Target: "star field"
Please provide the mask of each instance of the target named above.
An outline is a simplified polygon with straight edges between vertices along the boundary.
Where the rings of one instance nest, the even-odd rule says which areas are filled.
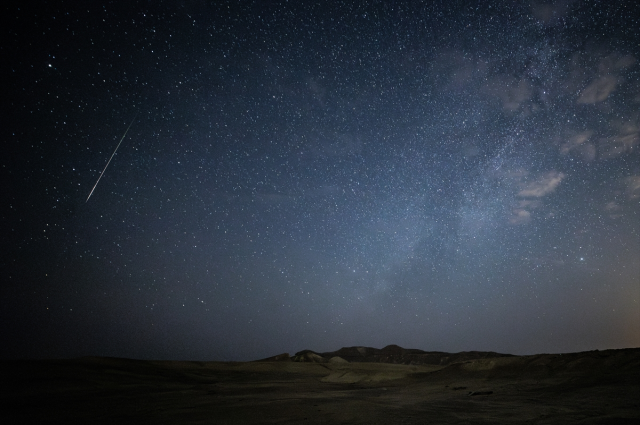
[[[84,355],[197,360],[248,360],[305,349],[328,351],[355,345],[381,347],[389,344],[440,351],[483,350],[521,354],[640,346],[640,27],[638,6],[625,2],[334,2],[113,2],[90,4],[60,1],[40,6],[6,6],[5,70],[2,235],[2,357],[68,357]],[[87,202],[87,197],[122,137],[122,142]]]

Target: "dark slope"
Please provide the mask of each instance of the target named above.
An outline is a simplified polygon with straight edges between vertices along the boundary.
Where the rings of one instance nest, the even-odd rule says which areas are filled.
[[[304,350],[296,353],[290,360],[301,362],[325,362],[335,357],[339,357],[350,362],[360,362],[383,363],[414,365],[447,365],[467,361],[480,359],[506,357],[513,357],[513,355],[493,352],[471,351],[467,352],[453,353],[430,351],[425,351],[417,349],[406,349],[396,345],[389,345],[381,349],[357,346],[351,347],[344,347],[336,351],[319,353],[311,350]],[[262,361],[279,361],[286,360],[289,355],[281,354]]]

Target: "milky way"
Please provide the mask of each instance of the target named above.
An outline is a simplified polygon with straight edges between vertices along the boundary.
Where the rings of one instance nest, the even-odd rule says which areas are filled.
[[[132,1],[119,4],[7,8],[10,37],[3,50],[9,70],[4,112],[2,298],[2,357],[61,357],[91,355],[165,359],[246,360],[305,349],[328,351],[355,345],[381,347],[389,344],[440,351],[485,350],[521,354],[640,346],[640,34],[639,7],[627,2],[357,2],[176,2],[166,6]],[[89,203],[84,202],[114,145],[135,114],[135,122]]]

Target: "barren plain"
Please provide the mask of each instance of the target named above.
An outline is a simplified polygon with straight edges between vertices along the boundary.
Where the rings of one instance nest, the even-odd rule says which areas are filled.
[[[498,424],[640,424],[640,349],[623,349],[564,354],[547,354],[477,359],[443,365],[422,365],[335,361],[321,363],[285,361],[233,362],[150,361],[95,357],[65,360],[18,360],[1,362],[0,422],[4,423],[125,424],[135,423],[174,424]]]

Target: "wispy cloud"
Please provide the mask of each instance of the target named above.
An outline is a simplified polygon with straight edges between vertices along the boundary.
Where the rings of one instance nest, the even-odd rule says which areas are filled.
[[[570,154],[579,157],[585,161],[590,162],[594,160],[596,156],[596,148],[594,144],[589,141],[594,131],[587,130],[572,136],[560,146],[560,154],[565,155]]]
[[[509,219],[509,224],[516,225],[526,224],[531,221],[531,212],[525,209],[517,208],[512,211],[512,215]]]
[[[605,75],[594,80],[583,90],[577,101],[580,104],[591,104],[603,101],[615,90],[617,83],[617,77],[610,75]]]
[[[511,213],[508,218],[509,225],[523,225],[528,223],[534,218],[534,211],[543,208],[543,203],[541,198],[554,191],[565,177],[563,173],[556,171],[550,171],[531,180],[527,179],[527,173],[522,174],[516,179],[521,181],[516,185],[520,188],[516,195],[517,199],[514,205],[511,209]]]
[[[622,135],[614,136],[601,140],[601,157],[606,159],[618,156],[631,150],[640,143],[640,137],[638,133]]]
[[[560,183],[565,177],[563,173],[555,171],[550,171],[537,179],[523,184],[523,188],[518,192],[517,196],[527,198],[531,197],[538,198],[546,195],[554,191]]]
[[[601,156],[606,159],[607,158],[615,157],[621,154],[631,152],[636,146],[640,144],[640,114],[636,114],[633,118],[625,121],[614,121],[611,125],[617,134],[607,138],[602,139],[600,144]]]
[[[539,200],[535,199],[520,199],[512,210],[512,214],[509,218],[509,224],[514,225],[518,225],[525,224],[531,221],[532,211],[542,206],[542,204]]]
[[[631,199],[640,199],[640,175],[635,176],[630,176],[624,179],[624,181],[626,188],[626,192],[630,200]]]
[[[560,151],[561,154],[567,154],[572,150],[580,146],[590,138],[593,132],[588,130],[575,135],[562,145]]]
[[[615,73],[630,67],[636,63],[635,57],[631,55],[621,55],[617,53],[613,53],[603,58],[600,62],[599,61],[598,70],[600,74]]]
[[[619,204],[614,201],[610,201],[604,205],[604,209],[609,215],[609,217],[615,219],[621,217],[622,208]]]
[[[598,65],[598,77],[591,81],[581,93],[577,101],[580,104],[592,104],[604,101],[616,88],[619,83],[624,80],[617,75],[625,69],[635,64],[636,58],[630,55],[621,55],[614,53],[601,59]]]

